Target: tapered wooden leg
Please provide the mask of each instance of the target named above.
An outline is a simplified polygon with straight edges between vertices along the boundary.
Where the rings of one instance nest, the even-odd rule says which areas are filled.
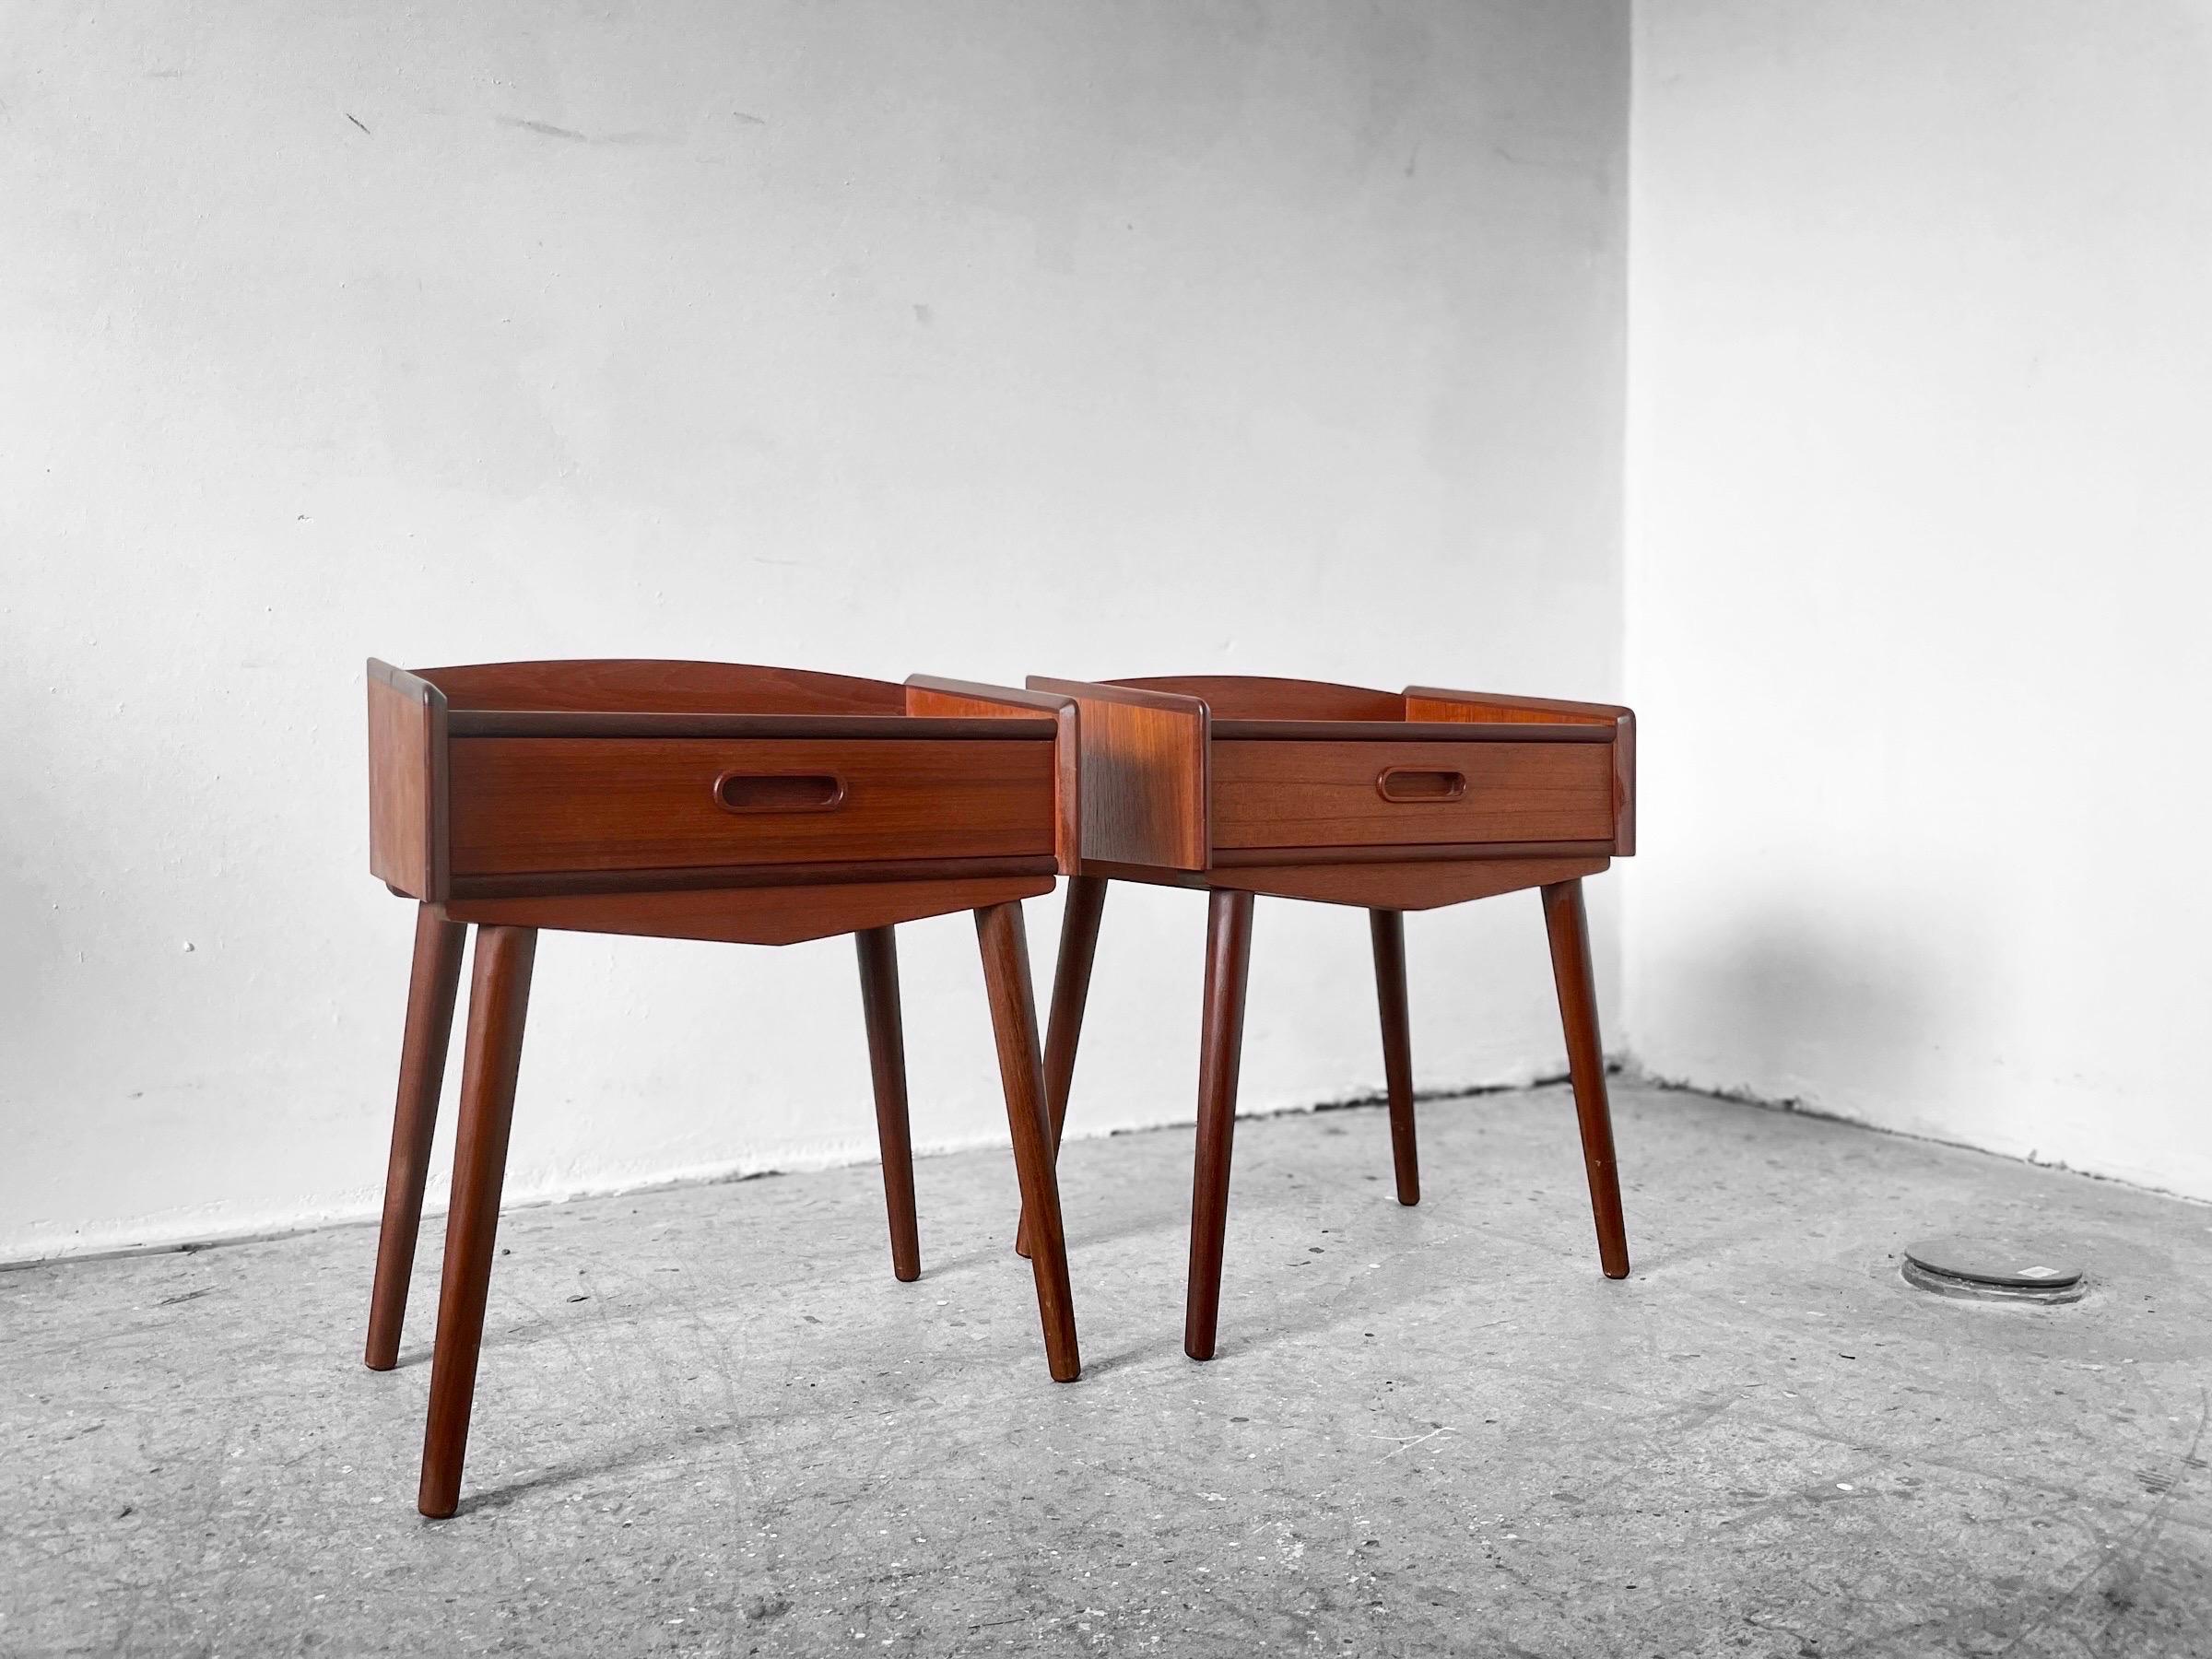
[[[1023,1206],[1032,1224],[1032,1266],[1050,1372],[1056,1381],[1074,1381],[1081,1368],[1068,1275],[1050,1129],[1045,1106],[1025,927],[1019,902],[1006,902],[978,909],[975,917]]]
[[[1216,1345],[1253,900],[1250,892],[1216,889],[1210,894],[1208,952],[1205,982],[1196,1145],[1186,1309],[1185,1351],[1192,1359],[1211,1359]]]
[[[457,1507],[482,1334],[536,938],[535,928],[485,924],[477,929],[438,1326],[418,1508],[426,1517],[447,1518]]]
[[[1579,879],[1542,887],[1541,892],[1604,1274],[1609,1278],[1625,1278],[1630,1271],[1618,1183],[1582,885]]]
[[[418,907],[385,1194],[364,1359],[368,1368],[386,1371],[397,1362],[465,937],[465,924],[449,921],[431,904]]]
[[[1055,1160],[1062,1137],[1107,885],[1104,877],[1078,875],[1070,878],[1065,897],[1053,990],[1049,1009],[1044,1064],[1045,1092]],[[1017,1234],[1017,1253],[1030,1255],[1026,1210]]]
[[[894,928],[884,926],[855,933],[864,1012],[867,1032],[894,1275],[902,1283],[917,1280],[921,1268]]]
[[[1397,1199],[1404,1206],[1415,1206],[1420,1199],[1402,912],[1375,908],[1370,914],[1388,1098],[1389,1119]]]

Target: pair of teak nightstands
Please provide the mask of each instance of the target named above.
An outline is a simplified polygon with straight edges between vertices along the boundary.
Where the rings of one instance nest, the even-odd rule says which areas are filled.
[[[856,939],[896,1277],[920,1274],[894,934],[898,923],[969,909],[975,915],[1022,1206],[1017,1247],[1031,1260],[1050,1374],[1069,1381],[1081,1370],[1054,1168],[1108,880],[1135,880],[1206,889],[1209,918],[1184,1347],[1200,1360],[1215,1352],[1253,901],[1261,893],[1370,911],[1398,1200],[1419,1197],[1401,913],[1535,887],[1542,895],[1604,1272],[1623,1278],[1628,1265],[1580,881],[1633,849],[1634,717],[1624,708],[1414,688],[1398,694],[1316,682],[1231,677],[1085,682],[1033,678],[1021,689],[916,676],[902,685],[794,670],[704,663],[594,659],[369,672],[371,871],[419,909],[366,1359],[373,1370],[395,1365],[467,926],[477,931],[418,1507],[433,1517],[457,1509],[537,931],[550,929],[777,945],[849,933]],[[1060,874],[1070,878],[1046,1040],[1040,1048],[1020,900],[1049,892]]]

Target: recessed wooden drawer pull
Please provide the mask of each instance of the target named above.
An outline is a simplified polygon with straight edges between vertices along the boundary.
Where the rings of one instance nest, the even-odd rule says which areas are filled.
[[[841,805],[845,791],[841,778],[829,774],[759,774],[724,772],[714,781],[713,793],[717,804],[732,813],[829,811]]]
[[[1383,771],[1377,778],[1377,790],[1383,799],[1397,803],[1445,802],[1460,799],[1465,794],[1466,780],[1463,771],[1412,768],[1391,768]]]

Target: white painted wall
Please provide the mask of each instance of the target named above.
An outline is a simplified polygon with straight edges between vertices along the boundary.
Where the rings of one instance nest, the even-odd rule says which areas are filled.
[[[1618,691],[1628,18],[1610,4],[1111,6],[1088,4],[297,6],[229,0],[110,9],[22,0],[0,28],[0,1259],[240,1231],[371,1212],[382,1171],[411,917],[366,874],[361,666],[571,654],[700,655],[877,675],[1264,671],[1609,697]],[[518,1196],[872,1154],[872,1121],[849,945],[765,951],[564,936],[541,948],[509,1192]],[[1076,1132],[1190,1115],[1203,901],[1117,889],[1100,959]],[[1356,912],[1261,906],[1243,1093],[1262,1109],[1380,1087],[1364,924]],[[1534,898],[1414,922],[1417,1040],[1424,1085],[1515,1079],[1560,1064]],[[1004,1137],[971,929],[957,917],[903,930],[917,1138],[927,1147]],[[1033,952],[1049,964],[1057,900],[1031,905]]]
[[[1865,0],[1672,0],[1638,6],[1634,76],[1629,605],[1630,693],[1641,716],[1642,853],[1628,873],[1630,1045],[1653,1071],[2212,1198],[2212,1118],[2199,1043],[2212,1003],[2212,911],[2198,866],[2208,806],[2202,717],[2212,702],[2212,8],[2199,0],[1957,0],[1944,6]]]

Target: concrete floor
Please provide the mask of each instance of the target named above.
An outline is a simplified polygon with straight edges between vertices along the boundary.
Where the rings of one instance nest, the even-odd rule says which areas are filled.
[[[1026,1271],[1008,1254],[1014,1179],[1003,1153],[938,1158],[920,1165],[925,1277],[891,1280],[874,1171],[842,1171],[519,1211],[504,1222],[463,1514],[431,1524],[412,1510],[438,1249],[426,1238],[406,1362],[378,1376],[356,1359],[374,1235],[351,1228],[270,1242],[0,1273],[0,1651],[8,1654],[982,1653],[1689,1655],[2212,1654],[2211,1209],[2048,1171],[1702,1098],[1620,1087],[1616,1099],[1636,1276],[1617,1285],[1598,1277],[1569,1100],[1559,1088],[1423,1104],[1424,1204],[1391,1202],[1384,1118],[1372,1109],[1253,1122],[1241,1127],[1220,1359],[1201,1368],[1179,1352],[1190,1132],[1071,1144],[1064,1164],[1087,1376],[1071,1387],[1046,1380]],[[1900,1244],[1973,1216],[2079,1240],[2098,1283],[2077,1305],[2030,1309],[1944,1300],[1899,1281]]]

